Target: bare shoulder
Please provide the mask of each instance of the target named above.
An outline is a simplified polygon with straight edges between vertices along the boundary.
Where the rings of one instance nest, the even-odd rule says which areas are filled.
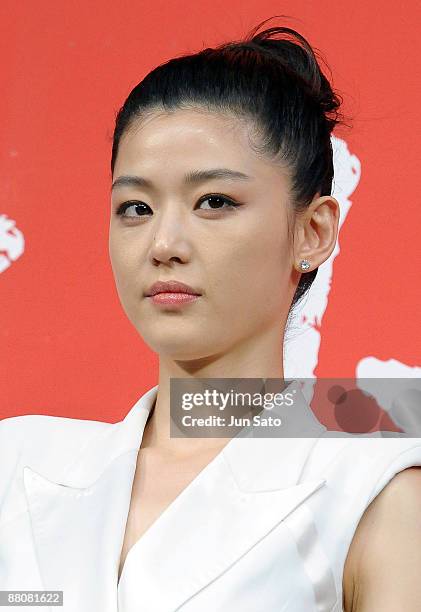
[[[377,609],[387,612],[401,609],[410,612],[418,611],[421,598],[421,528],[421,467],[410,467],[396,474],[374,499],[365,511],[354,534],[345,564],[343,584],[344,590],[344,612],[366,612]]]

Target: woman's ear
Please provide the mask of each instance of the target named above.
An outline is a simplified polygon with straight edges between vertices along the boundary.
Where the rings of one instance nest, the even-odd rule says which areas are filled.
[[[297,270],[301,272],[307,272],[315,269],[328,259],[335,247],[338,232],[340,209],[338,201],[333,196],[315,196],[309,207],[297,216],[294,231],[294,264]],[[311,266],[307,267],[301,268],[299,263],[303,260],[307,260]]]

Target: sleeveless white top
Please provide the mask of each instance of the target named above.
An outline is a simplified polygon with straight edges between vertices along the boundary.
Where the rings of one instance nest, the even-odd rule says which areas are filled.
[[[342,587],[343,569],[350,544],[361,517],[369,504],[398,472],[412,466],[421,466],[421,439],[397,436],[383,437],[380,432],[356,436],[327,431],[315,418],[309,407],[303,404],[299,425],[300,431],[314,432],[314,438],[266,439],[259,438],[231,439],[227,445],[165,510],[130,550],[126,558],[118,586],[118,612],[216,612],[343,612]]]
[[[379,435],[352,436],[328,431],[316,419],[299,388],[293,406],[273,410],[282,420],[283,438],[261,438],[255,429],[250,436],[235,436],[164,511],[127,554],[119,585],[118,572],[138,454],[145,425],[157,395],[157,386],[144,393],[121,422],[111,423],[42,415],[27,415],[0,420],[0,590],[63,590],[63,612],[224,612],[341,612],[343,568],[351,541],[363,512],[397,472],[412,466],[421,466],[421,438],[385,437]],[[293,382],[287,392],[295,392]]]

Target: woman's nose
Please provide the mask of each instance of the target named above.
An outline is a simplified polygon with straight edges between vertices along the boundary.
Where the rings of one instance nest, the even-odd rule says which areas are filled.
[[[186,230],[179,224],[174,223],[163,226],[158,230],[154,231],[152,241],[150,248],[150,255],[155,264],[159,262],[165,263],[172,260],[176,260],[182,263],[188,261],[191,251],[186,235]]]

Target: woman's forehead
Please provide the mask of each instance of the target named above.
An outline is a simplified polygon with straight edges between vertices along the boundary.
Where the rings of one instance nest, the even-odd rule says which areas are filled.
[[[190,145],[196,144],[209,147],[216,146],[220,147],[221,143],[228,147],[243,147],[247,142],[248,133],[251,128],[245,122],[231,115],[210,111],[191,109],[179,109],[169,112],[159,112],[136,119],[124,133],[121,138],[119,146],[141,146],[150,148],[176,146],[181,142],[188,139]]]
[[[122,173],[127,174],[129,169],[140,168],[146,173],[149,167],[152,172],[157,166],[162,170],[162,164],[171,164],[174,170],[174,164],[185,173],[189,170],[203,170],[207,168],[227,168],[255,178],[261,176],[267,180],[270,175],[276,176],[283,168],[255,151],[250,142],[252,127],[244,121],[230,115],[201,109],[179,109],[169,112],[158,112],[139,119],[123,134],[119,144],[119,149],[114,172],[115,177]]]

